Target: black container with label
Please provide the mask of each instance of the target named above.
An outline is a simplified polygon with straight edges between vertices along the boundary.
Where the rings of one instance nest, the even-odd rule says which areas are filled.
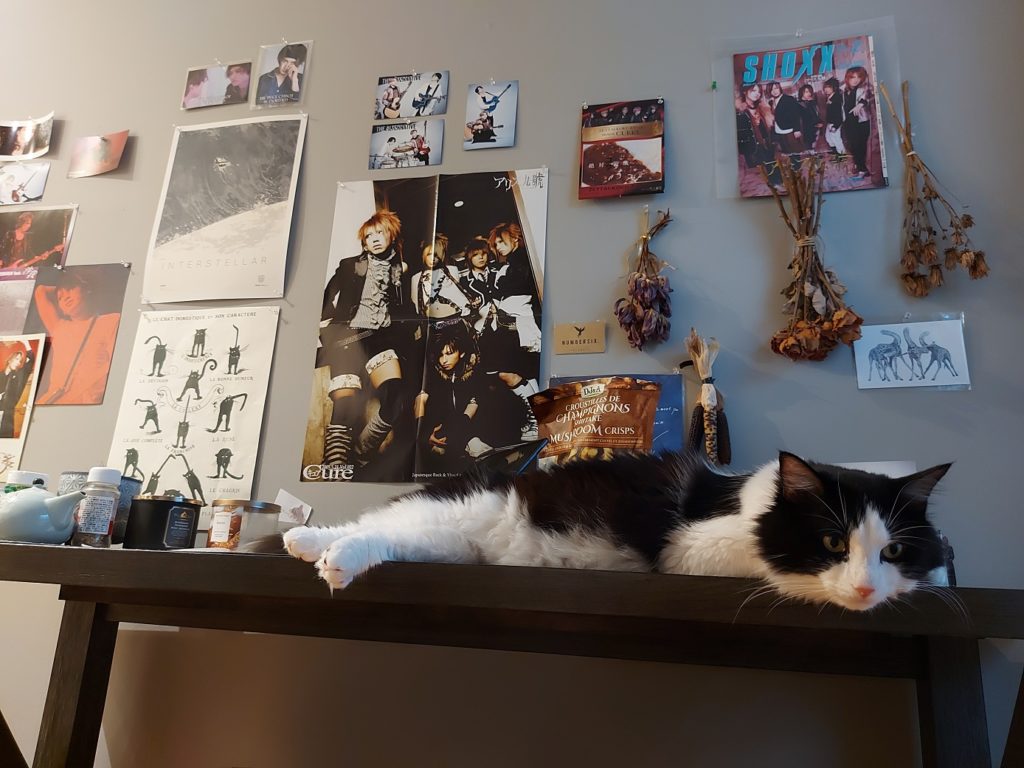
[[[170,550],[194,547],[200,512],[203,505],[201,501],[173,495],[140,495],[133,499],[126,527],[123,545],[125,549]]]

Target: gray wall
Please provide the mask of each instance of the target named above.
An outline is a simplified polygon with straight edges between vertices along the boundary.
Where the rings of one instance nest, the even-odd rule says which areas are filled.
[[[254,55],[259,43],[315,38],[307,104],[310,120],[264,433],[258,497],[271,499],[282,485],[314,503],[320,523],[344,519],[397,490],[382,486],[316,487],[297,482],[336,180],[365,178],[372,79],[388,70],[450,67],[454,94],[472,80],[519,78],[521,94],[517,148],[465,154],[458,146],[459,107],[449,117],[444,173],[548,165],[551,173],[546,324],[609,317],[643,200],[578,202],[575,193],[579,103],[664,94],[668,105],[668,193],[646,201],[671,208],[677,220],[656,242],[657,253],[673,263],[675,333],[669,345],[637,355],[612,328],[606,355],[547,358],[548,373],[663,372],[685,357],[681,340],[691,323],[723,343],[715,374],[727,397],[737,468],[752,467],[785,448],[827,461],[914,459],[920,466],[956,459],[934,513],[956,546],[959,575],[965,585],[1024,587],[1019,500],[1009,472],[1024,425],[1019,397],[1024,366],[1019,338],[1022,271],[1014,243],[1024,104],[1015,92],[1024,5],[993,0],[820,0],[685,2],[663,0],[373,2],[73,2],[6,7],[4,118],[56,111],[63,122],[45,202],[82,205],[68,263],[135,262],[106,402],[101,406],[38,409],[22,466],[52,472],[105,462],[136,322],[141,273],[174,124],[244,117],[245,106],[181,113],[177,108],[186,67]],[[910,765],[919,762],[912,688],[906,683],[198,632],[121,631],[98,766],[300,765],[319,759],[352,766],[431,765],[738,765]],[[909,300],[897,285],[900,162],[892,162],[892,189],[829,197],[823,228],[827,258],[846,282],[852,305],[870,321],[964,310],[973,391],[856,391],[851,355],[842,349],[822,363],[793,364],[770,353],[766,340],[784,321],[777,312],[790,243],[772,202],[721,200],[715,196],[709,65],[715,40],[813,28],[894,14],[903,73],[913,84],[918,149],[973,211],[994,275],[975,284],[958,275],[927,300]],[[25,749],[35,740],[59,613],[53,587],[1,586],[0,705]],[[117,174],[85,180],[64,179],[73,137],[128,128],[135,137],[131,162]],[[990,725],[999,755],[1022,659],[1013,644],[983,645]]]

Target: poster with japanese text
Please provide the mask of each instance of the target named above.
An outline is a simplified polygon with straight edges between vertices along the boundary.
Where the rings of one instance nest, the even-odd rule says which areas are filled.
[[[412,482],[459,475],[488,451],[536,438],[537,428],[527,397],[538,391],[548,186],[546,169],[350,182],[339,186],[325,283],[301,475],[304,481],[369,482]]]
[[[664,99],[655,99],[584,105],[582,114],[579,199],[616,197],[664,192],[664,154],[665,108]]]
[[[207,504],[218,498],[248,499],[251,492],[279,315],[278,307],[236,307],[219,309],[141,313],[107,466],[122,468],[123,475],[142,479],[144,493],[179,493]]]

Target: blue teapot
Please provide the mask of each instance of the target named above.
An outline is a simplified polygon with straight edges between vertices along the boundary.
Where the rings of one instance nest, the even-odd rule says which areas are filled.
[[[74,530],[74,511],[85,494],[81,490],[59,496],[38,487],[31,487],[0,496],[0,540],[49,544],[63,544],[71,538]]]

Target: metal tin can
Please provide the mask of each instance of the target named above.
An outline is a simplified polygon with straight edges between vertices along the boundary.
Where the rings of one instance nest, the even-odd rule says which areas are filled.
[[[172,550],[194,547],[200,512],[203,506],[202,501],[181,496],[149,494],[137,496],[132,500],[124,537],[124,549]]]
[[[280,505],[274,503],[249,500],[217,499],[212,502],[212,511],[207,543],[207,547],[235,550],[239,545],[277,531],[277,524],[281,509]]]

